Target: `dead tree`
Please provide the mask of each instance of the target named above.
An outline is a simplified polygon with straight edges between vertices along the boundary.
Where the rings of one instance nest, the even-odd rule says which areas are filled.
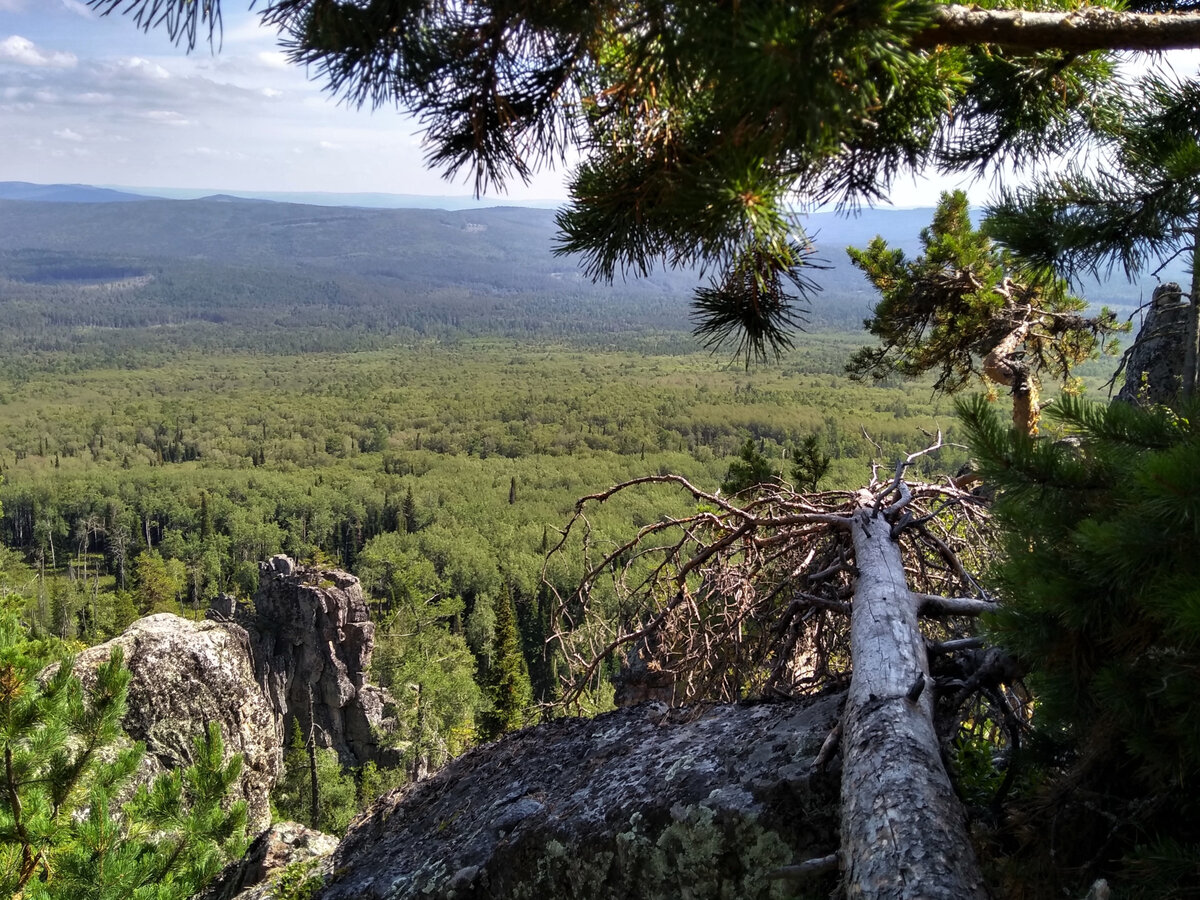
[[[673,475],[643,477],[581,500],[554,553],[573,545],[583,550],[587,571],[577,590],[558,599],[551,642],[572,673],[564,685],[565,703],[577,702],[596,681],[605,664],[636,653],[673,678],[675,702],[699,699],[733,700],[749,695],[795,695],[849,681],[840,737],[843,759],[840,863],[848,897],[981,899],[987,893],[967,833],[965,815],[945,768],[934,722],[934,685],[929,675],[928,642],[942,647],[967,633],[969,619],[993,607],[963,565],[980,546],[987,516],[978,500],[953,482],[910,484],[902,477],[916,453],[883,480],[876,469],[868,489],[798,495],[784,487],[761,491],[740,505]],[[625,542],[603,544],[591,527],[589,511],[619,494],[646,485],[675,485],[698,502],[696,514],[650,523]]]

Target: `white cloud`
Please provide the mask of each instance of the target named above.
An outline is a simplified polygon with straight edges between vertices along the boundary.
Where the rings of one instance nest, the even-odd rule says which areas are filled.
[[[225,150],[217,149],[205,146],[197,146],[185,152],[190,155],[222,160],[243,160],[248,158],[246,154],[236,151]]]
[[[261,95],[269,99],[274,99],[283,96],[283,92],[273,88],[265,87],[260,89]]]
[[[187,118],[176,111],[166,110],[148,110],[137,115],[140,118],[161,124],[173,125],[177,126],[191,124]]]
[[[342,145],[323,140],[318,142],[318,147],[323,150],[337,151],[343,149]]]
[[[54,136],[64,140],[79,142],[83,141],[83,136],[69,128],[63,128],[53,132]]]
[[[129,57],[118,61],[118,65],[124,69],[156,79],[163,80],[170,78],[170,74],[165,68],[142,57]]]
[[[60,0],[61,6],[68,11],[73,13],[81,17],[91,20],[97,17],[95,13],[84,3],[79,0]],[[0,0],[0,9],[2,9],[4,0]],[[15,0],[19,3],[22,0]]]
[[[291,66],[283,52],[259,52],[257,56],[258,61],[265,66],[276,69],[287,69]]]
[[[7,62],[25,66],[52,68],[70,68],[75,66],[77,62],[75,55],[67,52],[45,51],[38,47],[31,41],[19,35],[12,35],[0,42],[0,62]]]

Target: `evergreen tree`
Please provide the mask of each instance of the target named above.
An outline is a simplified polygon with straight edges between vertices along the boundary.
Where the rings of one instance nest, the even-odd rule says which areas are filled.
[[[738,457],[731,461],[721,488],[724,493],[734,495],[761,485],[768,485],[778,481],[778,475],[767,459],[758,449],[753,438],[748,438],[740,449]]]
[[[877,236],[866,250],[848,249],[852,261],[871,281],[882,297],[865,324],[880,345],[857,350],[847,367],[853,377],[882,379],[896,373],[909,378],[936,371],[935,388],[947,391],[958,390],[975,376],[1012,389],[1014,425],[1027,432],[1036,431],[1040,375],[1045,372],[1066,382],[1073,366],[1096,354],[1100,338],[1119,329],[1113,315],[1106,310],[1096,317],[1083,316],[1087,303],[1069,294],[1062,279],[1020,280],[1012,255],[995,246],[985,232],[972,227],[965,193],[958,191],[942,195],[930,226],[921,232],[922,254],[911,260]]]
[[[1105,866],[1123,858],[1139,892],[1170,898],[1195,885],[1200,868],[1200,720],[1196,713],[1200,647],[1200,431],[1195,408],[1180,416],[1164,408],[1145,410],[1119,403],[1103,406],[1064,397],[1052,415],[1071,440],[1032,440],[1003,427],[980,398],[959,405],[982,475],[998,491],[992,514],[1003,529],[1005,551],[991,573],[1004,601],[991,622],[991,637],[1026,665],[1039,705],[1036,726],[1054,751],[1050,794],[1033,803],[1034,817],[1057,816],[1056,830],[1070,838],[1058,842],[1056,864]],[[1095,804],[1102,800],[1105,817],[1098,817]]]
[[[803,439],[801,446],[796,452],[792,472],[793,480],[797,489],[801,491],[816,492],[819,488],[820,481],[825,477],[832,463],[831,458],[823,451],[821,437],[816,434],[810,434]]]
[[[416,505],[412,487],[410,484],[407,488],[403,502],[402,509],[403,530],[407,533],[415,533],[418,529],[418,525]]]
[[[523,653],[517,626],[517,618],[510,591],[506,590],[502,599],[497,603],[493,659],[485,674],[486,691],[491,706],[484,720],[484,733],[486,738],[494,738],[506,732],[522,727],[527,723],[532,705],[532,689],[527,662]]]
[[[1116,264],[1130,277],[1156,263],[1184,255],[1191,264],[1192,277],[1182,391],[1192,396],[1200,383],[1200,184],[1200,82],[1149,75],[1129,94],[1109,94],[1097,100],[1104,112],[1090,133],[1099,164],[1074,162],[1060,174],[1029,186],[1005,191],[990,213],[990,229],[1029,264],[1064,271],[1073,276],[1086,273],[1105,274]]]
[[[31,900],[66,900],[85,896],[106,900],[183,900],[198,891],[230,857],[240,855],[245,846],[245,802],[229,803],[229,793],[240,773],[240,757],[226,763],[219,727],[215,725],[195,743],[194,764],[186,770],[164,773],[118,810],[112,799],[133,775],[144,751],[141,744],[122,749],[117,746],[129,675],[118,650],[97,670],[95,684],[85,691],[66,660],[48,677],[37,676],[46,658],[46,647],[25,641],[14,618],[5,611],[0,614],[0,745],[5,763],[0,786],[0,891]]]
[[[358,789],[353,774],[344,770],[335,751],[329,748],[311,748],[297,718],[293,717],[284,759],[283,772],[272,794],[272,803],[279,816],[329,834],[343,835],[349,823],[359,810]],[[318,795],[316,819],[312,814],[314,803],[312,766],[314,762]]]

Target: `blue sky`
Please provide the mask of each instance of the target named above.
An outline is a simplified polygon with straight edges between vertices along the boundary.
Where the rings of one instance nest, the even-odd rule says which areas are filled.
[[[338,103],[283,58],[270,31],[260,27],[246,0],[224,0],[224,39],[218,54],[203,44],[189,54],[172,44],[164,33],[143,33],[125,16],[99,17],[78,0],[0,0],[0,180],[244,191],[306,191],[468,195],[472,187],[462,180],[447,182],[425,168],[417,126],[394,109],[356,110]],[[896,206],[933,206],[941,189],[966,186],[977,203],[986,199],[989,184],[950,180],[905,180],[896,185],[890,197]],[[529,187],[516,182],[497,203],[564,198],[563,171],[540,172]]]
[[[0,181],[59,182],[236,190],[366,192],[467,195],[472,187],[464,182],[446,182],[426,169],[414,123],[390,108],[372,112],[345,108],[307,79],[303,70],[287,65],[275,45],[273,33],[260,27],[247,2],[225,0],[223,45],[214,55],[205,44],[188,55],[161,33],[142,34],[128,17],[99,17],[77,0],[0,0]],[[543,173],[529,186],[512,185],[509,200],[555,199],[564,196],[562,171]]]

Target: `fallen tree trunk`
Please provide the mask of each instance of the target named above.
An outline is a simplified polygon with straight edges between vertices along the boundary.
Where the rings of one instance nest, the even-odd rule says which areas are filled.
[[[578,524],[585,552],[591,532],[583,508],[640,484],[678,484],[702,504],[692,517],[656,521],[594,561],[576,593],[558,600],[553,641],[576,676],[564,686],[568,702],[574,702],[592,685],[602,661],[626,653],[631,678],[640,670],[656,675],[655,696],[675,705],[701,699],[729,701],[748,693],[788,696],[851,675],[841,726],[842,768],[839,859],[848,898],[979,900],[988,896],[968,833],[965,813],[944,766],[933,714],[935,694],[920,617],[975,616],[993,606],[977,589],[958,555],[979,539],[976,499],[955,485],[905,484],[902,474],[921,452],[899,463],[892,481],[881,482],[876,471],[867,490],[798,495],[786,489],[762,489],[738,503],[699,490],[677,475],[649,476],[581,500],[560,547]],[[600,582],[627,601],[628,618],[612,623],[591,614],[592,586]],[[785,866],[776,874],[789,878],[829,862],[826,858]],[[849,657],[853,672],[836,670]],[[897,537],[906,534],[903,555]]]
[[[932,716],[932,690],[926,690],[929,677],[926,650],[918,625],[918,599],[910,593],[898,544],[891,534],[891,524],[865,504],[849,518],[858,575],[851,612],[853,675],[843,719],[843,769],[841,791],[841,856],[848,898],[945,898],[951,900],[987,897],[982,878],[967,832],[964,814],[942,762]]]

